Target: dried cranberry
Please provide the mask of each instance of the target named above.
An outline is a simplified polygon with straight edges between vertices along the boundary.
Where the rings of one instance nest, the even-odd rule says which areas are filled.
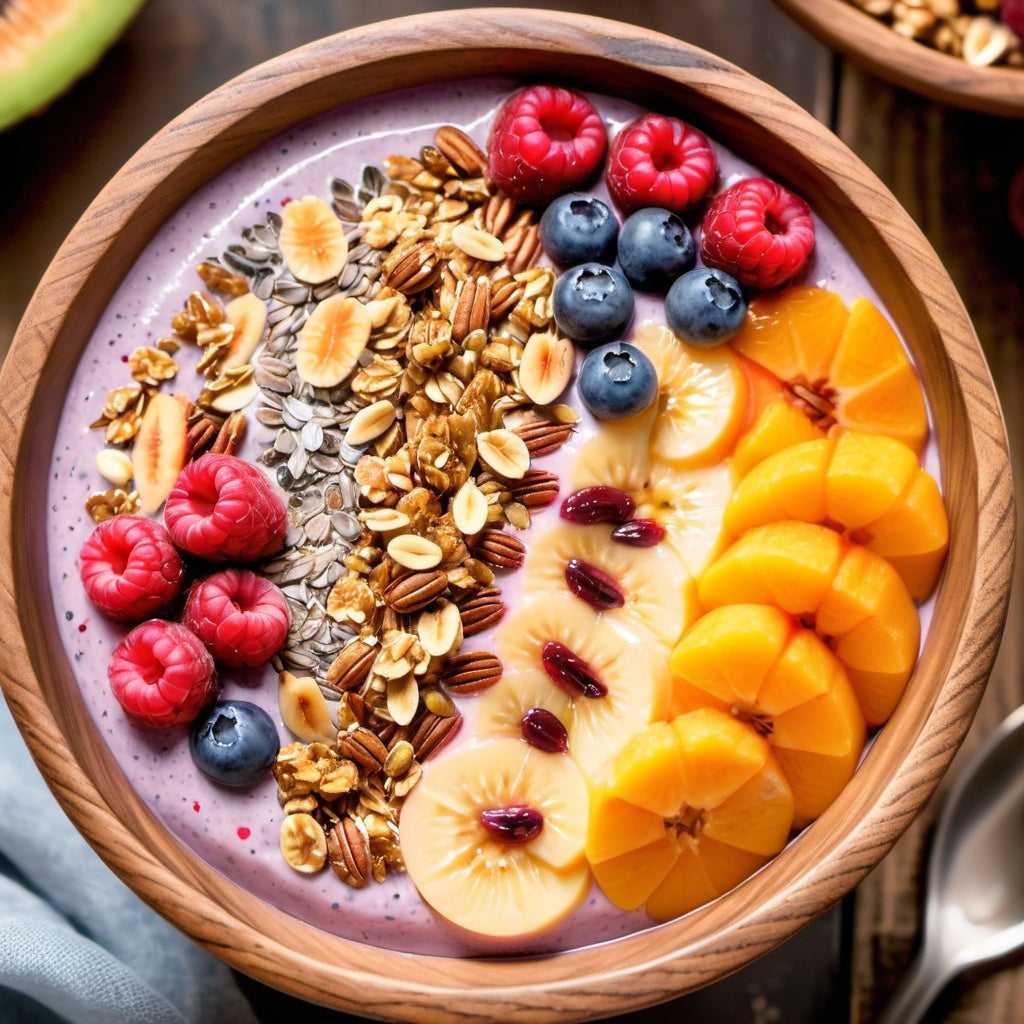
[[[593,698],[602,697],[608,694],[608,688],[598,677],[591,666],[559,641],[547,641],[541,651],[541,661],[546,672],[553,682],[573,697],[583,696]]]
[[[568,749],[568,735],[566,727],[557,716],[547,709],[536,707],[527,711],[523,716],[521,722],[522,737],[532,746],[549,753],[565,753]]]
[[[565,568],[566,582],[573,594],[597,610],[612,609],[622,607],[625,602],[625,597],[614,578],[602,570],[580,559],[573,558],[568,561]]]
[[[582,524],[590,524],[604,522],[623,522],[630,519],[635,510],[635,502],[627,492],[610,486],[598,485],[581,489],[570,495],[563,501],[560,512],[561,517],[571,522]]]
[[[637,547],[650,547],[655,546],[665,538],[665,529],[653,519],[633,519],[615,528],[611,534],[611,540]]]
[[[522,844],[535,839],[543,829],[544,821],[543,815],[534,808],[523,805],[515,805],[507,807],[485,809],[480,812],[479,818],[483,827],[494,839],[507,844]]]

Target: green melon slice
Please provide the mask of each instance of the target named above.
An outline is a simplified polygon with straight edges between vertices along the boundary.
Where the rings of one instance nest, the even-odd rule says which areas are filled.
[[[0,5],[0,130],[45,107],[92,66],[120,34],[145,0],[4,0]]]

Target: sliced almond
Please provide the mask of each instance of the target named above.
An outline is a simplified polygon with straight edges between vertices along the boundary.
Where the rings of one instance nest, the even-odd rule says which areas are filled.
[[[1007,29],[992,18],[981,16],[971,19],[963,39],[962,52],[965,61],[974,66],[989,66],[997,62],[1010,48],[1011,38]]]
[[[96,457],[96,465],[99,472],[107,481],[118,487],[125,487],[133,478],[134,473],[131,458],[124,450],[115,448],[103,448],[98,451]]]
[[[522,478],[530,466],[530,454],[526,444],[520,436],[505,428],[499,428],[494,430],[479,433],[476,439],[479,459],[488,469],[506,479],[514,480]]]
[[[351,420],[345,436],[346,443],[353,447],[359,447],[375,439],[388,430],[396,418],[396,410],[394,404],[385,398],[359,410]]]
[[[502,262],[505,257],[505,249],[501,240],[491,233],[466,223],[458,224],[451,232],[451,241],[462,251],[473,258],[491,262]]]
[[[520,388],[536,405],[549,405],[565,390],[571,379],[575,362],[575,347],[572,341],[548,331],[532,334],[523,349],[518,371]]]
[[[319,741],[333,744],[337,737],[337,729],[332,719],[329,706],[316,681],[310,676],[299,677],[288,671],[282,671],[279,676],[278,703],[283,723],[300,741],[308,743]]]
[[[308,195],[300,199],[289,202],[283,208],[279,244],[282,256],[289,270],[298,280],[313,284],[318,284],[338,277],[347,263],[348,245],[343,225],[327,202],[318,196]]]
[[[488,505],[486,497],[471,477],[459,489],[452,500],[451,509],[456,527],[465,535],[473,535],[479,532],[486,524],[488,516]]]
[[[372,328],[371,317],[364,304],[354,297],[337,294],[322,301],[314,310],[298,333],[295,359],[297,372],[302,379],[313,386],[329,388],[337,386],[352,372],[369,339]]]
[[[423,649],[432,656],[442,658],[451,654],[461,646],[463,638],[463,626],[458,606],[452,602],[445,601],[437,607],[426,610],[421,613],[417,622],[417,633]]]
[[[406,529],[410,523],[410,517],[405,513],[391,508],[368,509],[359,513],[359,519],[367,529],[383,533]]]
[[[216,411],[224,413],[231,413],[239,411],[249,405],[259,395],[260,390],[251,374],[237,383],[213,392],[205,404]]]
[[[388,680],[386,692],[387,710],[394,722],[400,726],[408,725],[414,719],[419,703],[419,689],[417,681],[410,673],[401,678]]]
[[[439,546],[428,539],[412,533],[405,533],[392,538],[387,544],[387,552],[394,561],[406,568],[417,570],[424,570],[433,568],[441,562],[443,553]]]

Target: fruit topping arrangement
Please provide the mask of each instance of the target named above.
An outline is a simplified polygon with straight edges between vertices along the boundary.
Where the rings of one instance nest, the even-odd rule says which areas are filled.
[[[556,85],[531,85],[508,95],[491,121],[483,148],[458,126],[443,125],[417,155],[391,155],[330,195],[290,197],[239,245],[197,267],[203,284],[172,319],[172,335],[125,357],[133,383],[112,389],[95,424],[107,438],[96,465],[112,486],[86,501],[97,527],[80,550],[81,581],[91,601],[126,632],[109,661],[111,691],[137,726],[187,731],[196,771],[229,791],[275,784],[281,856],[299,876],[329,868],[352,890],[404,873],[435,914],[464,933],[516,941],[566,922],[595,885],[612,907],[668,921],[734,888],[826,810],[854,774],[869,736],[892,714],[913,673],[921,638],[919,607],[937,587],[949,536],[939,484],[922,464],[929,432],[923,392],[899,336],[876,305],[808,282],[817,234],[808,204],[781,184],[755,175],[721,181],[718,148],[697,128],[664,113],[642,113],[611,134],[596,100]],[[202,379],[196,397],[161,390],[179,375],[178,354]]]

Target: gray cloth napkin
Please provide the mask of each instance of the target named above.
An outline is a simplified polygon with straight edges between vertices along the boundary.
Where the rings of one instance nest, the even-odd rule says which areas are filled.
[[[256,1018],[229,969],[158,916],[111,872],[73,827],[43,781],[22,740],[5,702],[0,698],[0,1024],[123,1024],[256,1024]]]

